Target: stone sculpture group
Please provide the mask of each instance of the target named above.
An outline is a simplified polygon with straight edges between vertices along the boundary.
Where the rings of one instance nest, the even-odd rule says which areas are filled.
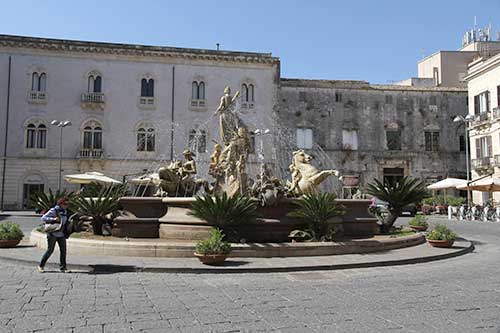
[[[215,142],[210,158],[209,173],[214,179],[213,183],[195,177],[197,171],[193,153],[188,150],[184,151],[184,161],[172,161],[170,165],[159,170],[160,183],[156,196],[177,196],[182,197],[193,196],[202,189],[209,193],[225,193],[229,196],[240,195],[249,195],[258,199],[264,204],[275,204],[282,196],[298,196],[314,192],[322,182],[332,175],[339,177],[339,172],[335,170],[326,170],[320,171],[311,164],[313,157],[302,150],[293,151],[292,163],[288,166],[293,178],[285,184],[279,179],[273,176],[267,166],[263,163],[255,180],[251,180],[246,172],[248,157],[252,149],[248,129],[238,114],[237,107],[239,92],[236,92],[232,97],[230,88],[226,87],[214,115],[219,116],[220,136],[221,143]]]

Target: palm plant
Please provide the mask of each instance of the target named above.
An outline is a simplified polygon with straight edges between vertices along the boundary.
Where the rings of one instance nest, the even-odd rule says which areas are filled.
[[[371,183],[367,185],[366,192],[371,195],[379,199],[388,203],[387,212],[386,214],[378,213],[376,215],[380,222],[380,229],[381,233],[388,233],[398,217],[400,216],[405,206],[412,204],[416,204],[420,202],[424,199],[430,196],[424,183],[417,179],[406,176],[398,180],[385,180],[382,182],[376,179]]]
[[[207,194],[196,197],[196,201],[192,203],[189,214],[195,217],[202,219],[215,226],[222,229],[225,234],[233,238],[238,235],[232,227],[233,225],[250,221],[254,219],[258,216],[257,211],[257,204],[249,198],[239,195],[228,197],[226,193],[214,196]]]
[[[123,196],[124,192],[122,188],[102,188],[95,196],[90,198],[81,196],[76,196],[70,201],[70,205],[74,211],[80,215],[91,217],[91,223],[94,235],[102,235],[102,227],[107,221],[106,215],[115,213],[120,209],[119,199]]]
[[[335,226],[328,222],[333,218],[345,214],[342,206],[335,202],[336,195],[332,193],[316,193],[308,194],[297,199],[294,203],[299,207],[288,215],[296,218],[297,217],[303,220],[307,223],[307,228],[305,231],[311,234],[312,238],[316,240],[332,240],[332,238],[337,231],[333,229]]]
[[[61,198],[66,198],[70,199],[74,196],[74,192],[69,192],[65,189],[61,191],[58,190],[54,193],[50,188],[48,193],[42,192],[37,192],[32,195],[30,199],[32,204],[38,210],[36,211],[46,212],[56,205],[58,200]]]

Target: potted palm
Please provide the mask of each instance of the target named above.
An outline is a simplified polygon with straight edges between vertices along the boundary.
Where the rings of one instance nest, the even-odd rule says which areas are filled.
[[[14,247],[23,239],[24,235],[19,225],[9,221],[7,221],[0,224],[0,248]]]
[[[423,215],[419,214],[410,220],[408,224],[409,224],[410,228],[416,231],[426,231],[428,227],[428,222],[426,221],[426,217]]]
[[[448,248],[452,246],[457,236],[456,233],[451,230],[442,224],[437,224],[431,232],[428,233],[426,237],[427,241],[431,246],[435,247],[439,247]]]
[[[416,179],[409,177],[402,177],[404,178],[393,180],[386,179],[382,182],[376,179],[375,179],[373,183],[368,184],[366,191],[369,194],[379,199],[388,203],[387,212],[383,214],[375,212],[375,214],[380,223],[380,232],[384,234],[389,233],[396,220],[401,214],[405,206],[418,203],[429,196],[428,192],[424,183]]]
[[[224,241],[224,234],[218,229],[213,229],[207,239],[200,241],[196,244],[196,251],[194,254],[203,264],[210,265],[215,265],[223,263],[231,251],[231,247],[230,243]]]

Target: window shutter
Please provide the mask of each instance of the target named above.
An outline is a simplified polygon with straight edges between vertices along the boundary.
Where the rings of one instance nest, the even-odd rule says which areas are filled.
[[[303,129],[299,128],[298,128],[296,132],[297,138],[297,147],[300,148],[304,148],[304,134]]]
[[[489,91],[485,93],[486,105],[486,112],[490,112],[490,95]]]
[[[476,145],[476,159],[478,159],[482,157],[481,154],[481,139],[477,138],[475,141]]]
[[[477,96],[474,96],[474,112],[475,116],[479,116],[480,112],[480,106],[479,95],[475,95]]]
[[[498,86],[497,87],[497,106],[500,107],[500,85]]]
[[[491,157],[492,155],[492,138],[491,136],[487,136],[486,138],[487,148],[487,157]]]

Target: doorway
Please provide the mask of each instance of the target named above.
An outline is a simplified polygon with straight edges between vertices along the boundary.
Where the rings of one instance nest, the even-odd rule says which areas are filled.
[[[383,171],[383,178],[384,182],[396,182],[400,180],[404,177],[404,169],[402,168],[384,168]]]
[[[24,209],[32,209],[35,207],[34,206],[31,200],[30,200],[33,194],[40,192],[44,192],[44,184],[23,184],[23,200],[22,204]]]

